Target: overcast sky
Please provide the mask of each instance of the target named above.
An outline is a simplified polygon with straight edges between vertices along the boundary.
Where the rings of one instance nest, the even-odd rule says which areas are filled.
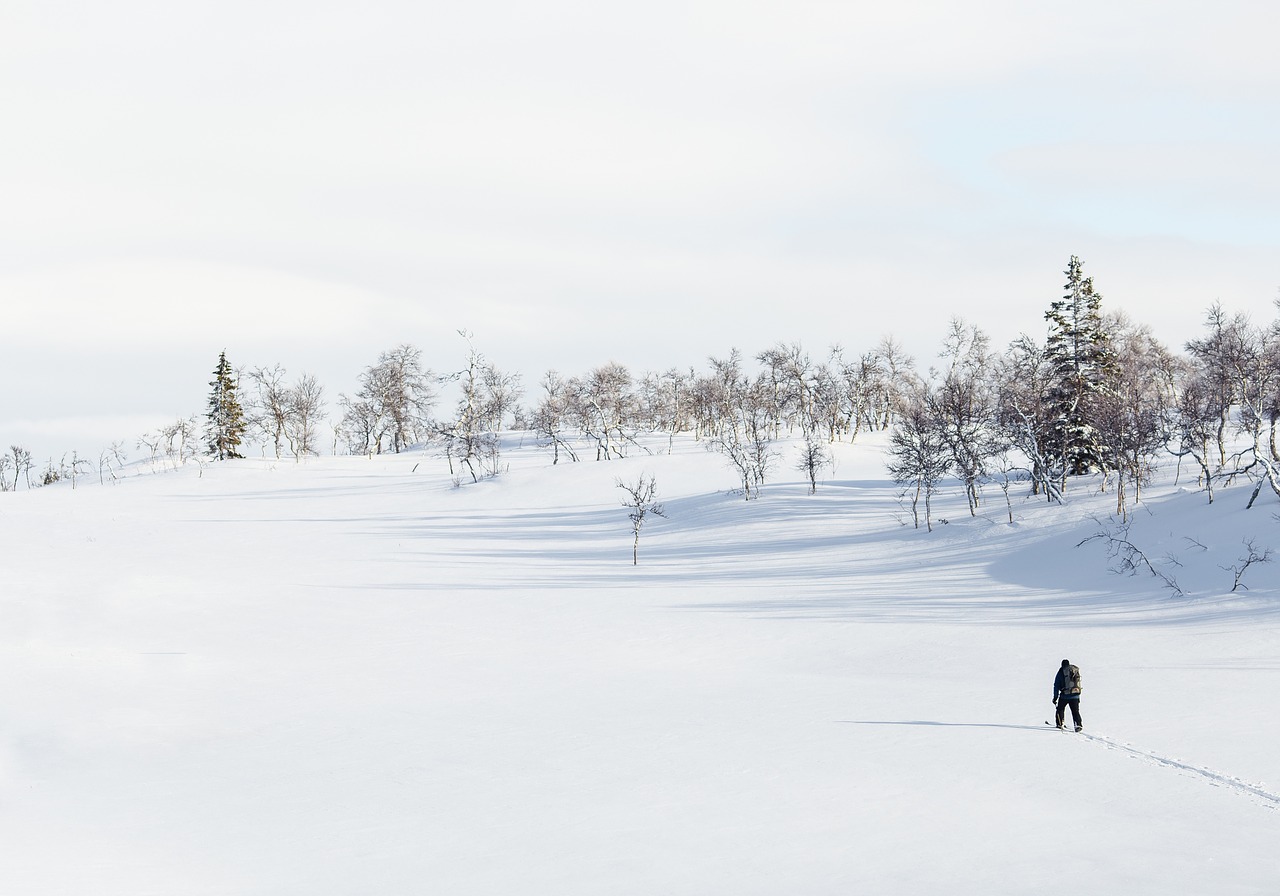
[[[783,339],[822,355],[834,341],[857,353],[894,333],[926,367],[953,313],[987,330],[999,345],[1023,331],[1043,336],[1043,310],[1060,294],[1069,255],[1081,255],[1108,308],[1125,310],[1175,347],[1196,334],[1210,302],[1270,321],[1280,281],[1280,62],[1268,3],[788,2],[509,2],[0,2],[0,447],[22,441],[43,457],[73,448],[85,454],[202,407],[219,350],[235,364],[315,372],[334,398],[383,350],[410,341],[439,372],[462,365],[461,327],[500,368],[523,374],[531,393],[548,367],[575,374],[612,359],[638,370],[697,365],[736,346],[750,355]]]

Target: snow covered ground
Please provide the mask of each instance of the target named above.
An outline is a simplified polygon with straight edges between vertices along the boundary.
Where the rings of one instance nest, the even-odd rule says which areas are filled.
[[[1274,498],[1246,512],[1244,488],[1222,490],[1215,505],[1165,472],[1134,516],[1129,538],[1186,592],[1178,597],[1151,575],[1114,576],[1101,540],[1075,545],[1100,529],[1114,499],[1077,486],[1061,509],[1017,497],[1011,526],[998,489],[975,520],[958,496],[945,497],[934,533],[908,527],[874,439],[840,447],[837,471],[812,497],[785,460],[759,500],[743,502],[722,459],[687,440],[611,463],[560,464],[512,437],[502,478],[456,489],[441,460],[423,455],[226,463],[0,496],[0,894],[555,894],[1025,894],[1060,885],[1094,893],[1272,893],[1280,880],[1280,719],[1273,707],[1280,662],[1280,562],[1253,566],[1229,595],[1245,537],[1280,550]],[[1052,677],[1065,656],[1083,669],[1085,735],[1048,729]],[[645,524],[636,568],[617,479],[653,474],[668,515]]]

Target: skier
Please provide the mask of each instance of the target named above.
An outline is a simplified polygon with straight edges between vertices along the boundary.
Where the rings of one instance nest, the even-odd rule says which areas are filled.
[[[1063,659],[1053,684],[1053,702],[1056,707],[1055,719],[1057,728],[1064,729],[1064,716],[1066,708],[1070,706],[1076,732],[1082,731],[1082,721],[1079,706],[1082,689],[1080,671],[1066,659]]]

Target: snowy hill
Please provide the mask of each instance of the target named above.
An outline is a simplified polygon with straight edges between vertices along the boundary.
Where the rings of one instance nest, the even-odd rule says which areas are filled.
[[[1167,469],[1148,491],[1125,536],[1181,593],[1147,571],[1115,576],[1106,547],[1113,497],[1080,483],[1062,508],[1015,494],[1012,525],[998,489],[975,519],[958,493],[943,499],[935,532],[909,527],[875,439],[841,446],[835,474],[811,496],[786,458],[758,500],[742,501],[722,460],[691,441],[658,442],[622,461],[550,465],[549,454],[510,437],[500,478],[456,488],[442,460],[424,455],[226,462],[98,484],[4,494],[0,503],[0,645],[0,892],[19,894],[622,894],[1029,893],[1060,885],[1095,893],[1271,893],[1280,877],[1280,759],[1271,685],[1280,667],[1280,565],[1255,562],[1230,592],[1248,547],[1280,548],[1274,505],[1244,510],[1244,489],[1223,490],[1214,504]],[[1064,656],[1084,671],[1084,735],[1048,729],[1052,677]],[[667,516],[646,521],[633,567],[630,525],[615,481],[654,475]]]

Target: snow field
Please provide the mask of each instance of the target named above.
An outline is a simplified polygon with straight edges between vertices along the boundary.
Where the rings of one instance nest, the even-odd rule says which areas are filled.
[[[742,502],[720,460],[691,443],[621,461],[550,466],[547,454],[509,444],[510,470],[497,480],[454,489],[440,460],[415,456],[243,462],[131,478],[114,487],[55,488],[3,496],[0,657],[0,892],[51,894],[524,894],[1025,893],[1061,883],[1114,893],[1269,893],[1278,875],[1280,764],[1268,684],[1279,666],[1273,567],[1257,569],[1250,592],[1226,596],[1220,564],[1247,532],[1280,543],[1270,507],[1242,514],[1237,490],[1210,508],[1166,479],[1154,487],[1131,532],[1171,546],[1187,533],[1206,547],[1180,555],[1180,577],[1218,587],[1175,599],[1151,577],[1114,577],[1098,544],[1077,548],[1112,499],[1075,493],[1065,509],[1018,501],[1011,527],[998,491],[976,521],[952,498],[935,533],[906,529],[873,439],[844,448],[835,476],[812,497],[783,464],[759,501]],[[645,525],[638,568],[630,565],[630,531],[614,479],[653,472],[669,516]],[[1086,737],[1048,729],[1052,674],[1064,655],[1084,670]]]

